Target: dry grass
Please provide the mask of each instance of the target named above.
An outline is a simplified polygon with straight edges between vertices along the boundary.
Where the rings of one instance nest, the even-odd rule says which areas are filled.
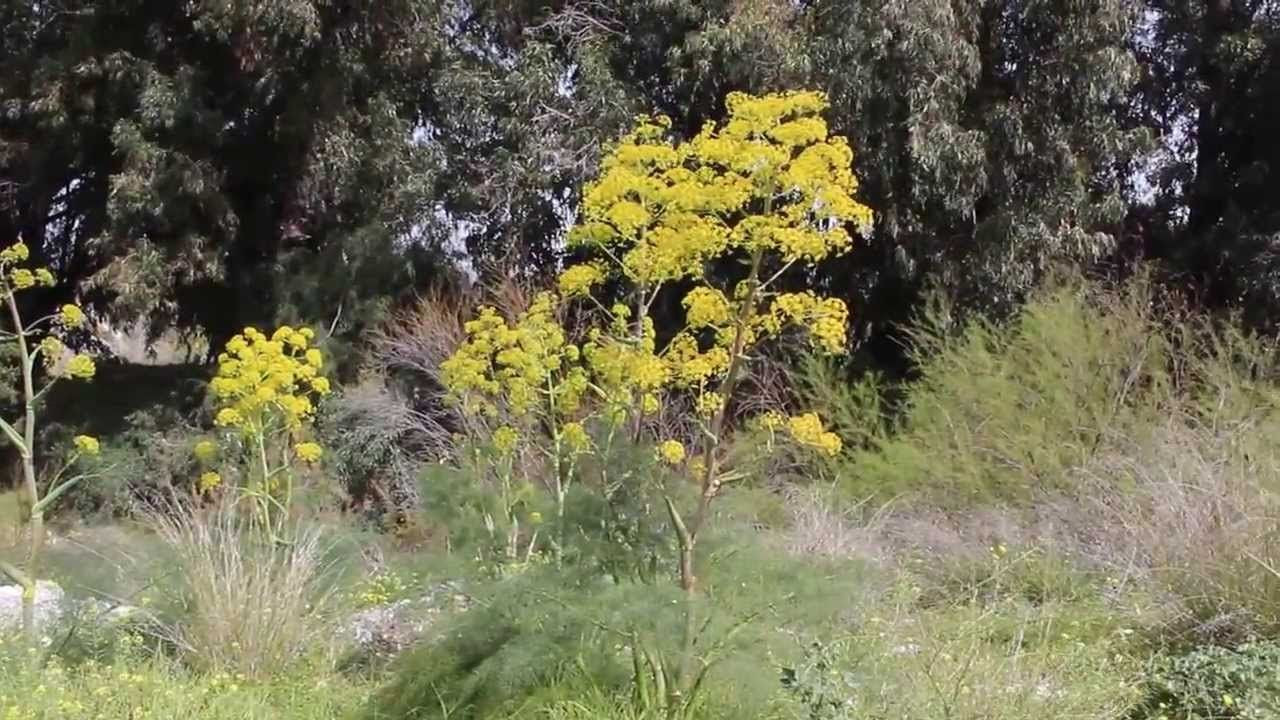
[[[1088,538],[1091,551],[1115,578],[1146,584],[1165,602],[1170,632],[1191,634],[1195,639],[1232,641],[1280,630],[1280,500],[1274,493],[1280,486],[1280,458],[1262,438],[1274,437],[1276,428],[1242,422],[1213,429],[1178,418],[1150,440],[1102,458],[1087,469],[1095,501],[1083,509],[1097,520]]]
[[[304,655],[324,646],[331,595],[321,588],[327,572],[320,534],[315,528],[297,527],[288,543],[260,541],[245,534],[239,517],[230,506],[205,510],[169,507],[165,512],[150,512],[151,525],[175,556],[186,616],[170,629],[171,638],[195,667],[262,677],[284,671]]]

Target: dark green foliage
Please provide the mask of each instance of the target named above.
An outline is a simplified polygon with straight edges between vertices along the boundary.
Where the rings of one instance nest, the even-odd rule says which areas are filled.
[[[83,518],[129,515],[136,500],[153,500],[174,491],[186,492],[196,473],[191,451],[198,431],[192,423],[204,401],[205,368],[191,365],[126,365],[100,362],[96,379],[88,384],[58,383],[50,393],[39,444],[50,453],[45,461],[49,469],[57,470],[73,435],[85,433],[99,438],[103,446],[100,457],[81,460],[82,469],[94,477],[77,485],[61,499],[53,511]]]
[[[1152,720],[1166,717],[1187,720],[1226,720],[1230,718],[1256,718],[1273,717],[1280,709],[1280,646],[1272,641],[1262,641],[1231,648],[1207,646],[1194,649],[1183,655],[1158,657],[1152,664],[1145,680],[1146,697],[1131,716],[1134,720]]]
[[[1009,313],[1055,264],[1090,265],[1116,248],[1133,164],[1149,143],[1145,129],[1125,126],[1118,110],[1127,102],[1141,71],[1127,45],[1138,20],[1133,4],[1120,0],[1086,3],[947,1],[850,3],[837,1],[812,3],[810,44],[818,85],[831,93],[833,130],[851,136],[865,201],[877,212],[875,232],[826,277],[848,296],[860,334],[876,339],[894,336],[884,324],[905,321],[928,285],[944,287],[960,312]],[[897,345],[876,343],[867,347],[881,364],[898,353]]]
[[[154,331],[173,324],[204,327],[216,345],[246,322],[325,318],[344,330],[359,330],[382,295],[411,284],[426,257],[405,244],[412,228],[425,248],[437,248],[430,202],[433,156],[410,138],[430,97],[432,69],[442,21],[436,3],[400,0],[357,8],[314,1],[159,4],[129,0],[7,4],[2,16],[4,121],[0,125],[0,176],[12,190],[0,235],[22,235],[65,281],[86,283],[99,310],[116,319],[148,318]]]
[[[1154,127],[1164,136],[1163,150],[1152,162],[1150,202],[1133,211],[1135,235],[1148,255],[1167,259],[1171,267],[1193,281],[1208,304],[1244,307],[1251,322],[1274,331],[1277,304],[1280,300],[1280,264],[1276,263],[1280,222],[1274,191],[1280,159],[1280,144],[1274,131],[1280,111],[1280,16],[1268,3],[1188,0],[1152,0],[1143,3],[1144,28],[1132,41],[1147,72],[1132,107],[1136,121]]]

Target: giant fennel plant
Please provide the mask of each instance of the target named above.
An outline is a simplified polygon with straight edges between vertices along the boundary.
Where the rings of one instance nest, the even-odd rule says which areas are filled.
[[[852,171],[852,151],[844,137],[831,136],[821,115],[828,105],[820,92],[793,92],[760,96],[732,93],[727,98],[728,117],[681,142],[664,116],[645,117],[605,155],[599,176],[584,188],[579,221],[568,235],[569,248],[584,259],[564,269],[554,289],[538,294],[525,312],[510,318],[487,306],[465,326],[467,339],[442,366],[442,380],[463,412],[497,420],[493,442],[509,454],[522,445],[547,459],[563,543],[564,496],[577,457],[604,450],[620,434],[643,435],[666,404],[682,398],[695,410],[695,438],[651,437],[661,460],[683,471],[697,488],[696,499],[685,508],[674,494],[663,493],[679,552],[679,584],[692,597],[698,588],[697,545],[724,485],[742,476],[725,462],[733,409],[761,345],[790,332],[802,335],[820,352],[844,352],[848,311],[843,301],[812,290],[784,291],[806,268],[851,249],[850,229],[869,225],[872,211],[855,199],[858,183]],[[772,410],[755,419],[762,427],[821,453],[838,454],[842,442],[814,412],[788,416]],[[686,710],[701,675],[692,653],[695,631],[691,602],[685,641],[689,654],[676,672],[653,667],[670,715]],[[658,343],[654,307],[663,293],[683,292],[684,324],[668,342]],[[570,334],[562,319],[576,310],[590,318],[585,330]],[[722,270],[733,259],[745,269],[735,274]]]
[[[15,422],[0,418],[0,430],[18,452],[21,462],[19,493],[20,522],[25,526],[25,557],[20,565],[0,560],[0,572],[22,588],[22,628],[28,639],[34,642],[38,631],[35,615],[36,588],[45,536],[44,516],[56,500],[89,476],[84,473],[67,474],[75,468],[78,458],[99,453],[99,441],[91,436],[80,435],[73,438],[73,447],[59,469],[45,478],[38,477],[36,466],[36,435],[40,402],[59,379],[91,380],[96,372],[95,362],[89,355],[68,352],[62,337],[86,324],[85,313],[75,305],[63,305],[58,311],[31,321],[23,320],[18,294],[33,288],[54,286],[56,280],[48,268],[29,266],[30,249],[20,240],[0,252],[0,295],[8,311],[8,328],[0,331],[0,342],[11,343],[16,350],[22,416]]]
[[[324,450],[309,438],[317,401],[331,392],[330,382],[323,374],[324,358],[320,350],[313,346],[314,332],[309,328],[282,326],[267,334],[251,326],[230,339],[219,356],[217,371],[209,386],[215,405],[214,424],[223,431],[216,439],[203,439],[194,446],[194,453],[204,469],[197,482],[196,492],[206,495],[221,494],[246,508],[250,529],[275,540],[283,539],[283,531],[295,494],[295,463],[318,463]],[[238,479],[233,484],[226,481],[224,474]]]

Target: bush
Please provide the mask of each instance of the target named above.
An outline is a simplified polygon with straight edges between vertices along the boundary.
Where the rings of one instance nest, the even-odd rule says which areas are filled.
[[[1280,644],[1269,641],[1242,645],[1233,649],[1216,646],[1199,647],[1183,655],[1159,657],[1152,662],[1145,684],[1146,695],[1132,716],[1133,720],[1176,718],[1184,720],[1226,720],[1232,718],[1273,718],[1280,710]]]
[[[1090,533],[1095,539],[1092,551],[1114,577],[1127,577],[1150,586],[1169,613],[1164,633],[1183,643],[1190,641],[1239,642],[1253,636],[1270,636],[1280,631],[1280,495],[1280,456],[1269,441],[1280,429],[1279,416],[1250,423],[1222,423],[1216,428],[1186,417],[1174,418],[1147,440],[1135,441],[1101,457],[1081,473],[1094,501],[1083,506],[1081,515],[1093,518]]]
[[[1099,291],[1075,283],[1044,293],[1007,325],[978,321],[956,331],[944,306],[933,306],[911,333],[919,377],[905,389],[902,405],[891,413],[882,404],[884,391],[872,379],[831,394],[822,390],[831,387],[830,378],[810,369],[809,393],[845,436],[856,439],[839,468],[846,489],[855,495],[885,498],[907,493],[953,508],[984,500],[1024,502],[1039,492],[1071,488],[1072,471],[1086,463],[1108,439],[1133,432],[1159,418],[1173,394],[1170,348],[1151,309],[1152,292],[1141,283],[1123,292]]]
[[[395,678],[376,697],[366,715],[371,720],[425,720],[429,718],[470,719],[502,717],[522,706],[568,698],[592,686],[616,689],[625,685],[628,670],[622,654],[614,651],[614,638],[590,621],[593,613],[608,617],[603,601],[620,599],[621,589],[574,583],[562,574],[532,575],[505,579],[479,595],[479,606],[440,626],[428,641],[399,660]]]

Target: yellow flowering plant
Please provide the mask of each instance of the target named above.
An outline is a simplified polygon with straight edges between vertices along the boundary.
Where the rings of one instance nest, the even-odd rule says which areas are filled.
[[[844,138],[831,135],[821,115],[828,103],[820,92],[791,92],[757,96],[731,92],[724,123],[708,123],[693,138],[677,142],[666,117],[645,117],[605,154],[599,176],[584,188],[579,220],[568,236],[569,248],[584,261],[563,269],[554,292],[543,293],[526,315],[508,320],[489,307],[467,326],[468,340],[442,367],[444,382],[466,413],[496,413],[501,404],[519,417],[535,406],[543,410],[531,433],[550,429],[557,452],[563,446],[565,422],[591,419],[603,425],[608,437],[625,425],[638,439],[670,398],[683,396],[694,410],[696,429],[688,448],[676,438],[656,437],[656,460],[689,473],[698,490],[694,506],[681,510],[672,494],[663,495],[679,549],[679,584],[691,595],[697,586],[695,547],[723,484],[741,475],[723,466],[734,400],[761,344],[792,332],[802,336],[820,353],[844,352],[849,311],[841,299],[784,288],[814,264],[847,252],[852,245],[851,229],[865,228],[872,220],[871,210],[857,201],[852,151]],[[816,413],[770,419],[799,446],[830,455],[841,451],[840,438],[824,428]],[[658,344],[653,311],[660,297],[680,292],[686,322],[668,341]],[[581,338],[568,339],[555,318],[576,308],[596,319]],[[687,656],[674,689],[691,687],[694,662]],[[745,270],[724,277],[734,260]]]
[[[34,641],[37,635],[34,609],[36,584],[44,541],[44,520],[46,512],[57,499],[91,475],[83,473],[68,475],[78,459],[97,455],[101,449],[98,440],[88,435],[74,436],[70,458],[45,482],[41,483],[36,471],[36,442],[37,414],[42,399],[55,383],[64,378],[90,380],[95,375],[96,365],[89,355],[69,353],[61,335],[86,323],[85,312],[73,305],[64,305],[58,312],[27,322],[22,316],[18,293],[34,288],[55,286],[55,279],[49,268],[29,267],[30,248],[19,240],[0,251],[0,294],[8,311],[8,328],[0,331],[0,341],[12,343],[16,348],[23,413],[15,422],[0,417],[0,431],[17,450],[21,459],[19,495],[21,519],[27,533],[25,559],[21,566],[0,560],[0,572],[22,588],[22,627],[29,640]]]
[[[324,359],[320,350],[313,346],[314,333],[311,329],[282,326],[269,335],[251,326],[230,339],[218,359],[217,371],[208,388],[214,402],[214,425],[222,431],[216,439],[201,439],[191,450],[205,471],[196,482],[196,491],[202,494],[233,490],[235,500],[247,500],[252,508],[250,518],[258,529],[278,537],[282,522],[288,515],[295,489],[295,468],[297,463],[317,464],[323,457],[323,447],[307,438],[318,400],[331,393],[330,381],[323,375]],[[229,483],[213,468],[220,462],[234,470],[225,476],[241,478],[239,483]]]
[[[517,560],[523,545],[525,561],[532,557],[540,530],[534,526],[527,542],[522,537],[521,510],[528,505],[524,490],[531,487],[534,476],[545,478],[556,509],[556,532],[550,539],[552,553],[559,559],[563,550],[564,511],[577,457],[589,451],[593,441],[584,427],[591,409],[584,401],[589,390],[588,374],[578,345],[570,341],[561,319],[562,298],[554,292],[537,293],[526,308],[511,319],[503,316],[495,307],[480,307],[476,317],[465,324],[466,339],[441,366],[441,380],[464,414],[485,419],[496,425],[489,436],[487,449],[474,445],[471,460],[483,474],[494,476],[503,508],[501,524],[491,517],[486,522],[492,534],[503,533],[506,560]],[[543,465],[550,466],[550,472],[538,472]]]
[[[649,399],[663,391],[689,394],[698,424],[696,454],[698,501],[692,512],[681,513],[669,497],[666,502],[680,544],[680,585],[690,591],[696,586],[695,547],[711,503],[730,474],[721,467],[731,405],[757,345],[786,332],[801,332],[819,352],[844,352],[848,311],[843,301],[810,291],[784,292],[778,284],[799,269],[846,252],[852,243],[849,227],[866,227],[872,212],[856,200],[851,149],[843,138],[830,135],[821,114],[827,102],[819,92],[795,92],[760,96],[732,93],[727,98],[728,118],[722,124],[710,123],[686,143],[671,140],[667,118],[645,118],[605,157],[600,177],[585,188],[580,222],[570,234],[570,243],[590,256],[592,283],[582,293],[614,278],[630,289],[627,301],[609,309],[597,302],[610,327],[630,330],[601,336],[584,347],[596,386],[640,417],[655,404]],[[690,286],[681,299],[686,324],[662,349],[654,349],[651,311],[663,288]],[[797,443],[831,455],[840,451],[839,437],[825,430],[817,414],[807,413],[784,421]],[[747,271],[727,282],[715,282],[708,266],[724,259],[743,260]],[[660,459],[673,464],[684,462],[684,445],[660,443]],[[560,286],[582,287],[584,273],[571,266],[561,277]]]

